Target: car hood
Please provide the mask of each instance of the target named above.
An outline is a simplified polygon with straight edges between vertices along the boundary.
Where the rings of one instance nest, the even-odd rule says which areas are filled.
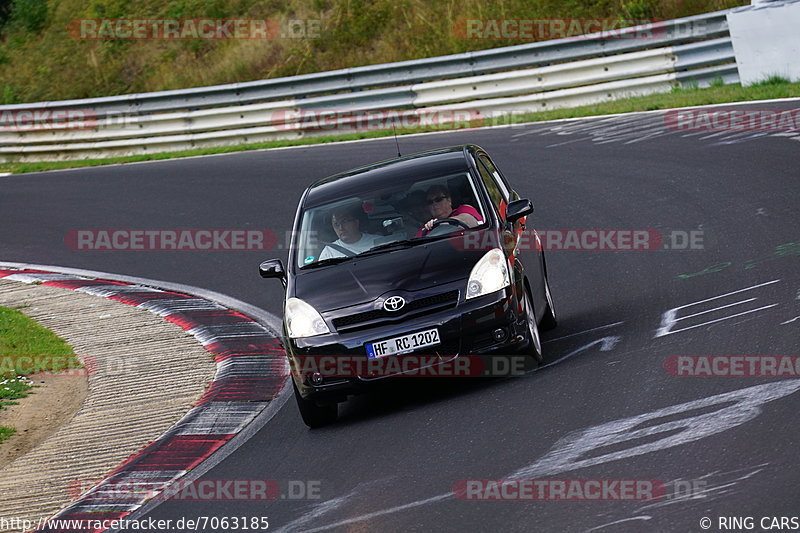
[[[461,250],[457,243],[463,241],[456,238],[434,241],[399,250],[388,250],[379,254],[360,257],[327,267],[296,273],[293,295],[306,301],[319,311],[323,312],[371,301],[390,291],[414,291],[433,287],[462,279],[466,282],[471,270],[479,259],[485,254],[485,250]]]

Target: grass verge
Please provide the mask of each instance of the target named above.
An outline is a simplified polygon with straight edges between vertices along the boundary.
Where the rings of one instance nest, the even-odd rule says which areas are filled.
[[[6,439],[12,436],[15,432],[14,428],[7,427],[3,426],[0,426],[0,443],[1,443]]]
[[[39,372],[52,372],[57,373],[72,368],[81,368],[81,364],[74,354],[73,350],[65,341],[18,310],[0,306],[0,409],[14,404],[13,400],[25,397],[33,386],[33,382],[25,376]],[[0,426],[0,442],[14,434],[14,428]]]
[[[646,20],[667,20],[749,4],[749,0],[501,0],[493,3],[482,0],[369,0],[0,0],[0,105],[126,94],[260,80],[473,51],[579,35],[596,29],[595,22],[615,28]],[[111,26],[117,18],[125,20],[228,19],[267,19],[280,26],[282,37],[265,39],[209,38],[128,38],[122,34],[82,33],[75,24],[85,19],[104,19]],[[562,30],[543,27],[522,34],[466,36],[466,19],[506,19],[561,22]]]
[[[397,130],[398,135],[505,124],[511,124],[632,112],[748,101],[793,97],[800,97],[800,83],[791,83],[784,79],[774,78],[761,83],[745,87],[739,84],[719,85],[700,89],[696,88],[676,89],[671,92],[638,97],[626,98],[594,105],[507,116],[497,120],[481,120],[463,124]],[[210,147],[184,151],[157,153],[132,156],[70,161],[22,163],[0,163],[0,172],[10,172],[16,174],[60,169],[77,168],[215,154],[228,153],[251,150],[315,144],[391,136],[392,130],[380,130],[325,136],[306,137],[294,140],[277,141],[222,147]]]

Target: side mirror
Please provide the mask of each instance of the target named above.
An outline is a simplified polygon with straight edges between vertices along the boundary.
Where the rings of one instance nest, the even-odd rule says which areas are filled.
[[[521,199],[510,202],[507,206],[506,211],[506,220],[512,223],[523,217],[528,215],[533,212],[534,207],[529,199]]]
[[[259,272],[262,278],[278,278],[286,288],[287,279],[286,281],[286,273],[283,265],[281,259],[273,259],[262,262],[259,266]]]

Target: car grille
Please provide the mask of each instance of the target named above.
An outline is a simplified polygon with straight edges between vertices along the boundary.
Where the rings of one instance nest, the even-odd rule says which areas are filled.
[[[341,317],[332,320],[334,326],[337,330],[350,329],[385,319],[392,320],[410,315],[416,316],[427,313],[437,311],[455,306],[458,300],[459,290],[455,290],[435,295],[414,300],[410,302],[402,309],[396,312],[389,312],[383,309],[378,309]]]

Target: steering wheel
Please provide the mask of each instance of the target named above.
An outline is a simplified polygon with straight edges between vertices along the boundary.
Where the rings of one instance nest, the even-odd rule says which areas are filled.
[[[447,217],[445,218],[439,219],[433,223],[430,232],[438,226],[444,224],[450,224],[459,226],[465,229],[470,229],[469,225],[461,220],[456,218]]]

